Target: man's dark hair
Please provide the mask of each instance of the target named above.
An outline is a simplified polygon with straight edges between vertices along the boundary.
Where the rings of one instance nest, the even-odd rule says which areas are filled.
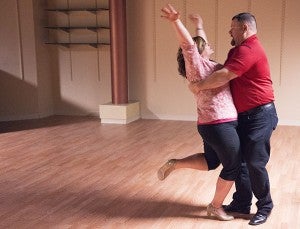
[[[250,13],[244,12],[242,13],[240,13],[234,16],[232,19],[233,21],[234,19],[237,20],[239,22],[247,24],[251,27],[252,30],[256,30],[256,20],[255,16]]]

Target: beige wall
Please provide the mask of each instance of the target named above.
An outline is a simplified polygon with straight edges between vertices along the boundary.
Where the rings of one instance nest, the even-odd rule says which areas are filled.
[[[34,0],[10,1],[4,0],[0,2],[0,48],[1,52],[0,57],[0,83],[1,87],[0,94],[0,121],[36,118],[44,117],[53,114],[52,89],[50,65],[51,65],[48,53],[48,49],[43,45],[41,24],[43,20],[44,1]]]
[[[35,42],[33,30],[32,7],[31,1],[23,1],[21,5],[18,6],[15,1],[0,1],[0,7],[1,11],[0,16],[0,26],[1,30],[0,37],[0,48],[1,52],[0,59],[0,83],[1,87],[0,94],[0,117],[5,120],[10,119],[16,119],[22,117],[33,117],[38,115],[38,102],[37,77],[35,69],[36,63]],[[27,29],[23,28],[25,24]],[[31,14],[31,18],[27,16]]]
[[[280,124],[300,125],[300,97],[297,93],[300,82],[298,75],[299,70],[300,36],[300,2],[296,0],[277,0],[271,1],[237,0],[189,0],[185,1],[177,0],[170,1],[155,0],[151,1],[137,0],[127,0],[128,61],[129,99],[140,101],[142,118],[151,118],[185,120],[196,120],[196,111],[194,99],[187,87],[187,82],[178,75],[176,63],[177,40],[172,29],[169,24],[160,18],[160,9],[165,3],[170,2],[180,10],[182,19],[193,34],[193,27],[187,19],[189,13],[198,12],[203,16],[208,37],[210,42],[215,49],[214,59],[222,63],[225,59],[230,46],[230,38],[228,34],[231,18],[235,14],[242,11],[250,11],[257,16],[259,35],[269,57],[275,92]],[[48,35],[43,26],[47,24],[46,20],[50,14],[43,11],[45,0],[24,0],[20,1],[2,0],[0,4],[0,45],[1,49],[0,60],[0,120],[10,120],[42,117],[53,114],[98,115],[98,106],[104,103],[111,102],[110,61],[110,51],[109,46],[100,46],[96,48],[89,46],[72,46],[68,48],[64,47],[43,44]],[[95,15],[86,16],[81,14],[72,15],[72,23],[79,23],[83,20],[93,24]],[[71,6],[94,6],[95,0],[80,1],[76,0],[69,0]],[[53,0],[48,2],[62,6],[66,6],[66,0]],[[99,22],[107,23],[106,15],[98,14]],[[63,23],[67,22],[66,15],[60,14],[58,20]],[[107,5],[108,0],[97,0],[99,6]],[[107,40],[107,35],[99,31],[99,35]],[[67,35],[60,31],[57,36],[62,37]],[[90,33],[91,39],[96,34]]]
[[[160,18],[160,9],[165,3],[170,2],[182,13],[182,19],[193,34],[194,30],[187,18],[187,14],[197,12],[203,16],[208,37],[216,52],[214,59],[223,64],[230,46],[230,38],[228,33],[232,16],[240,12],[249,11],[256,15],[258,23],[258,34],[266,50],[270,63],[276,98],[276,103],[281,124],[300,125],[300,97],[297,93],[300,83],[298,73],[300,69],[299,61],[300,53],[300,14],[300,1],[296,0],[254,1],[244,1],[229,0],[223,1],[201,0],[175,1],[151,1],[129,0],[128,5],[129,45],[130,94],[132,98],[140,100],[142,107],[142,117],[147,118],[176,119],[188,120],[195,119],[196,111],[194,101],[186,87],[187,83],[179,77],[176,71],[176,53],[178,45],[175,35],[169,24]]]
[[[53,79],[55,106],[55,114],[72,115],[98,115],[99,105],[111,101],[110,59],[110,46],[99,46],[97,48],[87,45],[79,45],[81,46],[72,45],[68,47],[48,45],[51,48],[52,58],[57,64],[53,67],[55,72]],[[96,14],[88,12],[74,12],[69,14],[69,19],[67,14],[56,12],[48,12],[47,14],[49,21],[48,23],[52,25],[68,25],[70,19],[70,26],[82,26],[87,25],[91,26],[96,25],[96,19],[99,25],[109,26],[109,13],[103,11]],[[73,31],[70,36],[71,41],[76,42],[84,41],[88,42],[97,40],[97,33],[87,30],[82,31]],[[69,8],[90,8],[95,7],[95,0],[88,0],[84,1],[76,0],[69,1]],[[48,0],[48,8],[68,8],[67,1],[63,0]],[[68,41],[69,37],[68,33],[61,31],[50,31],[49,39],[53,39],[53,34],[62,41]],[[98,30],[98,37],[99,41],[109,42],[109,30]],[[97,0],[98,7],[108,7],[108,0]]]

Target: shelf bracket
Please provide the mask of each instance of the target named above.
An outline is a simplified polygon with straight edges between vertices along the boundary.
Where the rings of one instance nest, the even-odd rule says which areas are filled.
[[[61,28],[59,29],[67,33],[70,33],[70,29],[68,28]]]
[[[60,44],[58,45],[62,46],[66,48],[69,48],[71,46],[68,44]]]
[[[87,30],[89,30],[93,32],[97,32],[97,29],[95,28],[87,28]]]
[[[88,12],[89,12],[96,15],[97,14],[97,10],[88,10]]]
[[[99,45],[95,44],[90,43],[89,45],[95,48],[99,47],[97,46]]]

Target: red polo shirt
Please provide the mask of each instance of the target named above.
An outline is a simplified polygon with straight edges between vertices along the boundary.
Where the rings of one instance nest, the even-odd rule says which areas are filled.
[[[253,35],[247,39],[240,45],[233,48],[229,51],[228,57],[224,65],[224,67],[239,76],[231,81],[231,90],[234,102],[237,109],[238,113],[243,112],[258,106],[274,101],[274,93],[271,79],[270,74],[270,70],[267,58],[265,52],[256,35]]]

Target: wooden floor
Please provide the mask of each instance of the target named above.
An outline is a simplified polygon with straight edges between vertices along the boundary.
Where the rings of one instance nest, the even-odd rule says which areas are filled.
[[[127,125],[103,124],[97,118],[56,116],[38,121],[29,121],[0,123],[0,227],[17,229],[32,228],[150,228],[207,228],[250,228],[247,217],[239,218],[229,222],[218,221],[206,216],[206,207],[212,198],[216,179],[220,170],[205,172],[186,169],[176,171],[164,181],[159,181],[156,176],[157,169],[169,158],[182,157],[202,151],[202,144],[194,122],[179,121],[139,120]],[[272,136],[272,154],[268,167],[271,184],[271,191],[275,206],[271,216],[265,224],[255,228],[281,228],[288,229],[300,228],[300,141],[300,127],[279,126]],[[231,193],[226,200],[227,204],[231,198]],[[254,203],[252,214],[257,210]]]

